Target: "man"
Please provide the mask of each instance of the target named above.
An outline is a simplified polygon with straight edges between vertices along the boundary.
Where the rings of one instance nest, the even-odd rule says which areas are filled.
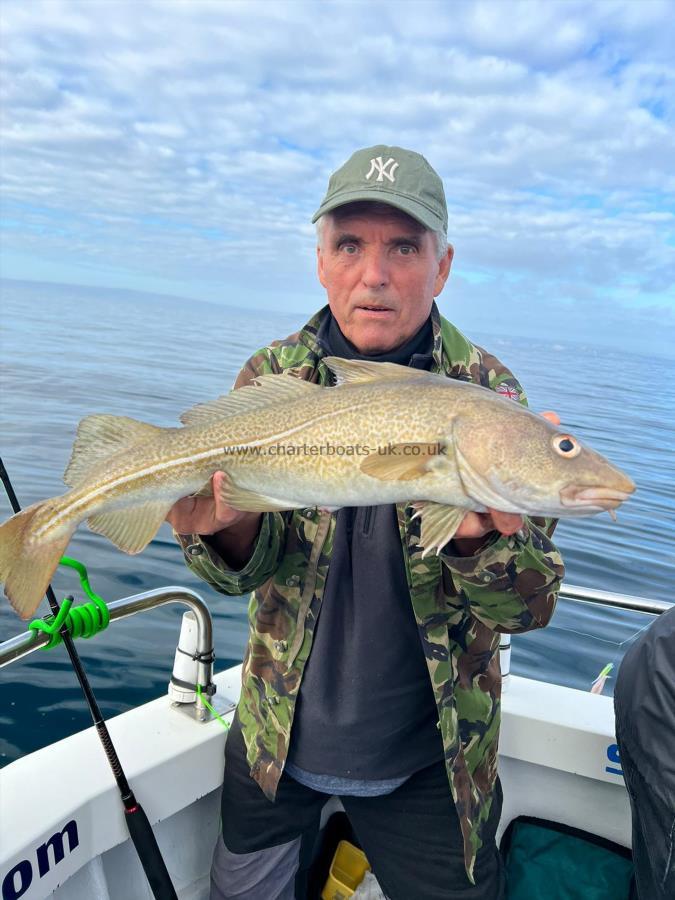
[[[614,694],[617,739],[625,782],[630,798],[632,817],[632,844],[638,900],[671,900],[675,895],[675,608],[661,614],[628,650],[619,669]]]
[[[223,802],[223,835],[214,852],[212,898],[287,899],[303,895],[298,864],[328,796],[337,794],[389,900],[456,898],[495,900],[503,896],[503,873],[494,838],[501,810],[501,790],[496,775],[500,701],[499,632],[517,633],[546,625],[552,614],[564,567],[550,539],[554,523],[492,511],[468,514],[440,556],[420,557],[419,526],[408,503],[330,512],[313,508],[259,515],[230,509],[219,498],[222,472],[213,478],[214,498],[185,498],[169,515],[193,571],[221,592],[236,595],[255,590],[249,609],[250,632],[243,670],[242,698],[227,742]],[[525,402],[520,384],[496,358],[476,347],[440,316],[434,302],[448,278],[454,250],[447,243],[447,211],[441,179],[421,155],[396,147],[379,146],[358,151],[330,179],[327,195],[312,221],[318,221],[318,274],[329,302],[300,332],[255,353],[237,376],[235,388],[250,383],[257,375],[286,370],[313,382],[331,383],[325,355],[400,363],[483,385]]]

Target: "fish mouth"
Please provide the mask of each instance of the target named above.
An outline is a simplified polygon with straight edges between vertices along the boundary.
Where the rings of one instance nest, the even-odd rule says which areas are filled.
[[[589,487],[582,487],[575,485],[568,485],[559,492],[560,500],[563,507],[579,507],[594,508],[602,510],[611,510],[616,508],[630,496],[635,491],[635,485],[626,478],[628,490],[611,489],[603,486]]]

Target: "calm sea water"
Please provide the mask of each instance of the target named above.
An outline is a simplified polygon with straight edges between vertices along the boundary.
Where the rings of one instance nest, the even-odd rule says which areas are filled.
[[[180,411],[228,390],[241,364],[253,350],[298,328],[307,317],[229,308],[169,298],[135,297],[124,293],[7,282],[2,288],[0,452],[23,506],[64,491],[61,475],[67,463],[77,422],[92,411],[123,414],[164,426],[175,425]],[[675,444],[675,362],[593,347],[503,339],[485,334],[472,334],[511,367],[526,386],[533,409],[557,409],[567,427],[627,471],[638,484],[638,492],[620,511],[616,525],[607,515],[560,523],[556,538],[566,560],[568,583],[675,601],[675,505],[672,449]],[[184,584],[202,592],[213,612],[218,669],[240,661],[246,638],[245,599],[220,596],[187,572],[167,525],[141,556],[129,557],[83,526],[77,532],[67,552],[87,564],[94,589],[109,601],[166,584]],[[0,765],[91,724],[64,648],[37,653],[0,671]],[[103,713],[108,717],[165,693],[183,611],[168,608],[120,622],[94,640],[77,643]],[[606,662],[619,663],[622,653],[651,617],[561,602],[551,625],[543,631],[514,638],[513,671],[586,690]],[[0,641],[19,633],[25,628],[3,599],[0,603]],[[59,596],[79,589],[75,574],[61,569],[53,582]],[[9,503],[1,496],[0,518],[10,515]]]

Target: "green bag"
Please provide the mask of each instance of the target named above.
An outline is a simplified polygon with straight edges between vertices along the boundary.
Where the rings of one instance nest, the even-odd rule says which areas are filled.
[[[580,830],[556,823],[529,817],[519,817],[510,823],[502,839],[501,850],[505,860],[507,883],[507,900],[630,900],[633,866],[630,850],[617,844]]]

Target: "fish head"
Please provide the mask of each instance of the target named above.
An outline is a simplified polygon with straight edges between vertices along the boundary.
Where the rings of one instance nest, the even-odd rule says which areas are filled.
[[[493,396],[457,416],[453,426],[448,451],[454,453],[459,475],[466,492],[473,500],[483,506],[521,514],[563,517],[589,515],[615,509],[634,492],[635,485],[631,478],[597,452],[586,446],[573,435],[514,402]]]

